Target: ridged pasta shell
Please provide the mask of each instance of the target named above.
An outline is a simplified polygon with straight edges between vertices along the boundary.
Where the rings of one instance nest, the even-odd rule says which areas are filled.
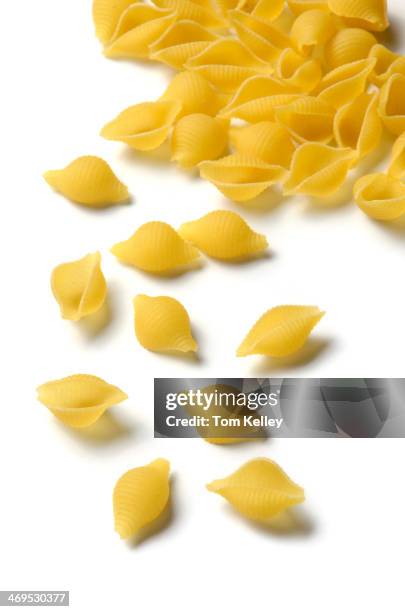
[[[329,11],[328,0],[287,0],[288,7],[289,7],[293,14],[298,15],[309,10],[323,10],[327,12]]]
[[[284,194],[300,193],[317,197],[322,197],[330,195],[336,192],[343,183],[350,168],[356,158],[356,153],[349,148],[343,149],[334,148],[324,144],[316,143],[307,143],[300,146],[296,151],[293,157],[289,176],[284,185]]]
[[[190,20],[199,23],[201,26],[214,29],[222,29],[225,25],[224,20],[218,15],[214,11],[209,5],[208,3],[200,3],[189,0],[154,0],[154,4],[162,8],[169,9],[175,12],[178,20]]]
[[[101,158],[94,156],[82,156],[73,161],[63,169],[46,171],[43,176],[45,180],[53,189],[74,202],[93,208],[99,208],[128,201],[130,196],[127,188],[115,175],[108,164]]]
[[[149,45],[158,39],[162,34],[176,19],[176,15],[169,10],[161,9],[140,2],[136,2],[129,7],[122,15],[112,38],[109,42],[104,51],[105,57],[114,58],[145,58],[149,56]]]
[[[369,77],[375,66],[376,62],[375,58],[367,58],[337,68],[327,74],[322,80],[317,89],[320,98],[332,106],[337,109],[350,102],[364,92]]]
[[[393,52],[380,44],[375,44],[370,51],[369,58],[376,58],[376,64],[374,69],[370,75],[370,81],[381,88],[393,74],[401,74],[405,76],[405,57]]]
[[[113,35],[121,15],[133,2],[133,0],[116,0],[112,3],[111,0],[93,0],[92,11],[96,35],[101,42],[105,44],[110,40]]]
[[[373,34],[365,30],[358,28],[344,28],[336,33],[327,43],[324,50],[324,55],[326,63],[329,69],[333,70],[347,64],[367,58],[372,48],[378,42]]]
[[[181,303],[172,297],[164,296],[152,297],[145,295],[137,295],[134,300],[135,328],[135,334],[140,344],[145,348],[151,351],[160,352],[172,351],[183,352],[196,351],[198,347],[196,342],[192,335],[189,315]]]
[[[396,141],[393,147],[388,172],[391,176],[395,178],[402,179],[405,175],[405,131]]]
[[[299,96],[296,89],[290,85],[272,77],[256,76],[244,82],[227,105],[220,111],[219,115],[228,118],[238,118],[253,123],[262,121],[273,120],[276,108],[287,104],[295,99]]]
[[[325,313],[314,306],[277,306],[264,313],[253,326],[239,347],[236,354],[240,357],[257,354],[275,357],[284,357],[293,354],[303,347],[312,330]]]
[[[189,264],[199,257],[199,252],[192,246],[186,243],[168,223],[156,221],[143,224],[128,240],[115,244],[110,251],[122,262],[150,273],[164,273]]]
[[[281,125],[268,121],[245,126],[231,128],[230,133],[230,142],[237,153],[260,159],[270,164],[279,165],[289,169],[293,154],[295,150],[295,146],[287,129]]]
[[[62,317],[71,320],[76,321],[93,313],[100,309],[105,301],[107,293],[107,287],[105,279],[100,266],[101,260],[100,252],[89,254],[78,260],[58,265],[52,272],[51,279],[51,288],[54,296],[59,305]]]
[[[381,90],[379,105],[379,113],[387,129],[392,133],[396,135],[402,134],[405,130],[405,76],[394,74],[384,85]]]
[[[277,109],[275,113],[276,119],[288,129],[295,140],[299,142],[315,141],[319,142],[328,143],[333,137],[333,125],[335,110],[324,101],[314,97],[307,96],[296,99],[288,105]]]
[[[387,0],[328,0],[329,9],[336,15],[345,19],[348,24],[363,28],[367,30],[378,31],[383,31],[389,27],[389,22],[387,12]]]
[[[170,495],[169,473],[170,465],[166,459],[159,458],[145,466],[132,469],[123,474],[116,483],[113,494],[113,507],[115,530],[122,539],[133,538],[144,527],[159,517],[165,509],[168,503]]]
[[[336,26],[330,14],[323,10],[317,9],[304,12],[296,18],[291,30],[290,36],[291,40],[300,53],[306,53],[316,46],[325,44],[334,34],[336,30]]]
[[[183,71],[175,76],[160,99],[162,101],[172,101],[176,103],[181,102],[181,110],[177,116],[177,119],[189,114],[202,113],[215,116],[222,107],[226,104],[227,98],[218,92],[208,80],[198,73],[189,71]]]
[[[235,201],[242,202],[255,198],[273,184],[283,179],[287,171],[281,166],[268,164],[257,159],[242,155],[234,154],[216,161],[207,161],[199,164],[200,172],[201,177],[207,179],[217,187],[217,189],[227,197]]]
[[[288,36],[287,36],[265,20],[254,14],[249,14],[239,10],[233,10],[228,13],[230,21],[237,33],[241,41],[256,55],[264,61],[269,62],[277,59],[283,49],[291,46],[291,42]]]
[[[241,514],[252,520],[263,521],[270,519],[290,507],[303,502],[305,498],[304,490],[292,481],[282,469],[274,462],[266,458],[259,458],[248,461],[235,472],[226,478],[214,481],[207,485],[207,489],[222,496]]]
[[[64,424],[74,428],[85,428],[95,423],[107,409],[127,399],[127,395],[117,387],[111,385],[99,377],[85,374],[77,374],[65,378],[51,381],[43,384],[37,389],[39,401],[43,404]]]
[[[188,59],[202,52],[210,43],[218,38],[216,34],[192,21],[183,20],[175,23],[166,30],[161,37],[152,44],[149,49],[151,59],[164,63],[175,69],[180,70]]]
[[[318,61],[312,58],[306,59],[292,49],[285,49],[281,54],[278,60],[275,73],[278,78],[303,93],[310,93],[315,89],[321,80],[322,76],[322,70]]]
[[[180,235],[210,257],[222,260],[246,259],[266,249],[268,245],[266,237],[253,231],[242,217],[234,212],[223,210],[218,210],[209,213],[197,220],[185,223],[178,230]]]
[[[181,110],[182,106],[180,101],[168,101],[148,102],[137,104],[128,108],[123,111],[114,119],[103,127],[100,135],[108,140],[119,141],[123,142],[133,148],[142,151],[146,151],[158,148],[165,141],[174,122]]]
[[[253,5],[251,12],[253,16],[261,18],[269,22],[276,20],[281,14],[284,8],[284,0],[254,0]],[[243,4],[241,8],[245,8],[245,4]]]
[[[219,158],[225,152],[228,142],[228,124],[227,120],[219,119],[203,114],[192,114],[181,118],[176,124],[173,131],[172,140],[172,160],[176,161],[182,168],[190,168],[205,160],[211,160]]]
[[[405,186],[399,179],[380,173],[365,176],[359,179],[354,186],[354,197],[357,204],[362,211],[370,217],[377,220],[389,221],[397,219],[405,214]]]
[[[359,159],[365,157],[379,145],[382,133],[382,124],[378,112],[378,91],[373,94],[364,93],[337,112],[334,123],[334,133],[337,144],[342,148],[349,147],[356,151]]]

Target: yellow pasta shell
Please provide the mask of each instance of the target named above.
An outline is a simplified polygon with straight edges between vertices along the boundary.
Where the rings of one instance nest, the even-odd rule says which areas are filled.
[[[120,477],[115,486],[113,493],[113,507],[115,530],[122,539],[132,538],[137,535],[140,530],[160,516],[168,504],[170,493],[169,477],[170,465],[166,459],[159,458],[145,466],[135,468],[128,471]]]
[[[377,41],[374,35],[367,31],[359,28],[344,28],[336,33],[327,43],[324,50],[324,55],[326,63],[329,69],[334,69],[353,62],[367,58],[371,50]]]
[[[129,201],[129,193],[127,188],[115,175],[108,164],[101,158],[94,156],[83,156],[76,159],[63,169],[46,171],[43,176],[45,180],[53,189],[74,202],[94,208],[101,208],[110,205]]]
[[[58,266],[52,271],[51,280],[51,286],[53,294],[59,305],[62,317],[68,319],[75,321],[94,313],[101,308],[105,300],[107,293],[107,287],[105,279],[100,266],[101,258],[100,253],[96,252],[88,255],[78,260],[62,264]]]
[[[253,326],[237,350],[237,356],[241,357],[254,354],[266,355],[273,357],[284,357],[293,354],[303,347],[312,330],[325,313],[314,306],[277,306],[264,313]]]
[[[175,12],[178,20],[190,20],[199,23],[201,26],[209,28],[218,29],[223,28],[225,24],[224,20],[218,15],[214,11],[209,5],[209,3],[197,2],[190,0],[154,0],[154,4],[162,8],[169,9]]]
[[[145,348],[151,351],[161,352],[171,351],[186,352],[198,350],[197,344],[192,335],[189,316],[182,304],[173,298],[166,296],[151,297],[146,295],[137,295],[134,300],[135,324],[135,334],[140,344]]]
[[[149,49],[151,59],[164,63],[175,69],[180,70],[188,59],[200,53],[209,46],[209,43],[218,38],[215,34],[209,30],[192,21],[182,20],[172,25],[163,33],[161,37],[152,44]]]
[[[342,148],[349,147],[356,151],[359,159],[365,157],[379,145],[382,133],[382,124],[378,112],[378,92],[372,94],[364,93],[337,112],[334,123],[334,131],[337,144]]]
[[[331,11],[336,15],[345,19],[348,24],[374,31],[383,31],[389,27],[387,11],[387,0],[328,0],[328,4]]]
[[[250,519],[258,521],[265,521],[277,515],[284,510],[305,500],[304,490],[290,479],[287,475],[275,462],[265,458],[258,458],[249,461],[232,474],[224,479],[216,480],[207,485],[207,489],[222,496],[241,514]]]
[[[251,12],[252,15],[263,19],[267,21],[272,22],[280,16],[283,11],[284,7],[284,0],[254,0],[253,5]],[[241,8],[245,8],[245,4],[243,4]]]
[[[63,423],[74,428],[83,428],[94,424],[103,414],[109,408],[127,399],[127,395],[117,387],[111,385],[99,377],[85,374],[77,374],[62,379],[50,381],[37,388],[38,400],[43,404]]]
[[[109,140],[120,141],[137,150],[146,151],[155,149],[161,145],[166,139],[173,124],[181,109],[181,104],[179,101],[162,101],[141,103],[130,107],[123,111],[114,119],[103,127],[101,131],[101,136]]]
[[[197,220],[183,224],[179,229],[179,234],[186,240],[190,242],[207,255],[216,259],[225,260],[245,259],[266,249],[268,245],[266,237],[253,231],[241,216],[234,212],[222,210],[218,210],[209,213]]]
[[[172,140],[172,160],[176,161],[181,167],[190,168],[205,160],[211,160],[216,159],[222,155],[227,147],[228,141],[228,122],[225,120],[217,119],[205,114],[192,114],[181,118],[176,124],[173,131]]]
[[[376,173],[362,177],[356,183],[354,187],[354,197],[356,202],[361,210],[370,217],[377,220],[389,221],[397,219],[405,214],[405,185],[399,180],[391,176],[380,173]]]
[[[290,38],[280,31],[268,22],[257,15],[253,13],[249,14],[237,9],[229,12],[229,18],[241,41],[256,55],[264,61],[269,62],[276,59],[284,48],[291,46]]]
[[[189,264],[199,257],[199,252],[192,246],[186,243],[168,223],[156,221],[143,224],[128,240],[115,244],[110,251],[122,262],[150,273],[164,273]]]
[[[402,179],[405,175],[405,131],[396,141],[393,147],[388,172],[391,176],[395,178]]]
[[[138,2],[136,2],[129,7],[122,15],[112,38],[104,50],[104,54],[110,58],[146,58],[149,54],[149,45],[156,41],[169,26],[175,21],[176,15],[169,10],[161,9]]]
[[[405,130],[405,76],[398,74],[393,74],[384,85],[381,90],[379,105],[379,112],[384,124],[389,131],[396,135],[402,134]]]
[[[376,58],[376,64],[374,69],[370,75],[370,81],[380,87],[394,74],[401,74],[405,76],[405,57],[393,52],[380,44],[375,44],[370,51],[369,58]]]
[[[297,17],[292,27],[290,35],[291,40],[294,44],[300,53],[307,53],[315,46],[324,44],[332,37],[335,32],[336,28],[335,24],[330,14],[323,10],[315,9],[304,12]]]
[[[317,89],[320,98],[332,106],[337,109],[353,100],[364,92],[369,77],[375,66],[376,62],[375,58],[367,58],[337,68],[327,74],[322,80]]]
[[[227,197],[235,201],[242,202],[247,201],[256,197],[264,191],[271,185],[283,179],[287,171],[281,166],[268,164],[257,159],[242,155],[234,154],[216,161],[207,161],[199,164],[200,172],[201,177],[207,179],[217,187],[217,189]]]
[[[289,176],[284,185],[284,194],[300,193],[318,197],[322,197],[330,195],[336,192],[343,183],[350,168],[356,158],[356,153],[349,148],[343,149],[334,148],[324,144],[318,143],[307,143],[300,146],[296,151],[293,157]]]
[[[323,10],[327,12],[329,11],[328,2],[327,0],[287,0],[287,4],[290,9],[295,15],[299,15],[309,10]]]
[[[318,61],[311,58],[306,59],[292,49],[287,48],[281,53],[276,66],[276,76],[303,93],[309,93],[315,89],[321,80],[322,76],[322,70]]]
[[[265,121],[254,124],[240,127],[233,127],[230,131],[230,143],[238,153],[262,160],[269,164],[281,165],[286,168],[289,168],[295,148],[294,144],[287,129],[281,125],[268,121]]]
[[[181,111],[177,114],[177,119],[189,114],[202,113],[215,116],[224,105],[228,99],[218,92],[208,80],[198,73],[189,71],[183,71],[175,76],[160,99],[162,101],[171,101],[177,104],[181,102]]]
[[[335,110],[325,102],[318,98],[306,96],[296,99],[288,105],[278,108],[275,113],[275,118],[288,129],[295,140],[299,142],[315,141],[320,142],[327,143],[333,138],[333,125]]]
[[[116,0],[112,3],[111,0],[93,0],[92,12],[96,35],[102,43],[107,43],[113,35],[121,15],[133,2],[133,0]]]

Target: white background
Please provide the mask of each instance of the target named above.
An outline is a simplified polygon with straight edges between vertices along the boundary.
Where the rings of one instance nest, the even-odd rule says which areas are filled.
[[[180,171],[155,155],[139,155],[98,137],[99,129],[125,106],[160,96],[171,73],[155,65],[106,61],[93,34],[89,0],[23,0],[2,6],[2,127],[1,231],[2,291],[1,311],[2,387],[0,542],[0,589],[70,589],[72,609],[79,612],[93,610],[142,610],[271,609],[281,612],[303,608],[319,611],[403,609],[403,564],[405,495],[403,486],[404,440],[280,440],[229,448],[214,447],[200,440],[153,440],[153,376],[403,376],[404,318],[404,224],[387,225],[371,222],[349,201],[327,211],[298,197],[270,207],[262,197],[254,208],[239,207],[224,199],[214,187]],[[130,236],[141,223],[158,218],[177,225],[219,207],[240,211],[255,229],[268,235],[272,256],[243,265],[228,265],[206,260],[202,268],[175,279],[155,279],[117,263],[107,249],[114,243]],[[231,512],[222,499],[205,491],[205,483],[231,472],[244,461],[259,454],[273,457],[306,489],[307,501],[297,515],[295,528],[286,533],[256,528]],[[111,496],[114,483],[124,471],[161,455],[171,460],[173,472],[173,510],[168,526],[135,548],[124,544],[113,530]],[[109,412],[91,432],[74,432],[62,426],[34,399],[37,384],[76,372],[94,373],[123,388],[131,399]],[[316,304],[327,311],[306,351],[290,363],[275,364],[261,358],[236,359],[235,349],[255,319],[271,306],[286,303]],[[148,354],[134,339],[131,300],[137,293],[168,294],[180,299],[188,309],[201,350],[198,361]],[[104,272],[108,280],[110,319],[103,325],[63,322],[48,287],[52,267],[98,249],[102,251]],[[106,158],[134,196],[133,204],[102,211],[84,210],[53,193],[40,176],[44,170],[61,167],[81,154],[97,154]],[[394,46],[399,49],[398,35],[404,28],[400,0],[391,0]]]

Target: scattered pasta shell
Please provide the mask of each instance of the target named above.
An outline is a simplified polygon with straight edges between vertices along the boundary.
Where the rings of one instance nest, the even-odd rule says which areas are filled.
[[[295,146],[287,129],[283,126],[273,122],[268,121],[265,121],[241,127],[233,127],[230,131],[230,142],[237,153],[262,160],[269,164],[274,164],[289,168],[293,154],[295,150]]]
[[[48,382],[37,388],[38,400],[43,404],[63,423],[74,428],[85,428],[95,423],[107,409],[127,399],[127,395],[117,387],[111,385],[99,377],[85,374],[77,374],[65,378]]]
[[[360,209],[371,218],[384,221],[391,221],[399,218],[405,214],[405,186],[399,179],[380,173],[365,176],[359,179],[354,186],[354,198]]]
[[[401,74],[405,76],[405,57],[393,52],[380,44],[376,44],[370,49],[369,58],[376,58],[376,64],[370,76],[370,81],[379,87],[382,87],[385,82],[394,74]]]
[[[235,201],[242,202],[255,198],[273,184],[281,180],[285,177],[286,171],[282,166],[268,164],[257,159],[242,155],[236,154],[232,154],[219,160],[202,162],[199,166],[201,177],[207,179],[217,187],[217,189],[227,197]]]
[[[150,297],[146,295],[137,295],[134,300],[135,324],[135,334],[140,344],[145,348],[151,351],[161,352],[172,351],[183,352],[196,351],[198,346],[192,335],[189,315],[183,305],[175,299],[167,296]]]
[[[277,306],[264,313],[253,326],[237,350],[237,356],[242,357],[255,354],[265,355],[273,357],[286,357],[300,350],[304,345],[312,330],[325,313],[314,306]]]
[[[269,23],[267,20],[263,19],[256,13],[249,14],[237,9],[238,10],[229,11],[228,16],[240,39],[256,56],[267,62],[270,62],[278,58],[282,50],[292,45],[289,37]]]
[[[215,89],[211,83],[201,75],[195,72],[187,71],[183,71],[175,76],[160,99],[162,101],[171,101],[177,104],[181,102],[181,111],[177,114],[177,119],[190,114],[202,113],[215,116],[218,112],[225,104],[227,99]]]
[[[209,2],[195,2],[191,0],[154,0],[154,4],[162,8],[169,9],[175,12],[178,20],[189,20],[194,21],[207,28],[219,29],[224,27],[225,23],[223,19],[213,11]]]
[[[63,169],[46,171],[43,176],[45,180],[53,189],[74,202],[93,208],[101,208],[110,205],[128,201],[130,196],[127,188],[115,175],[108,164],[101,158],[94,156],[83,156],[76,159]]]
[[[105,301],[107,293],[107,287],[105,279],[100,266],[101,258],[100,253],[96,252],[88,255],[78,260],[62,264],[58,266],[52,271],[51,280],[51,286],[53,294],[60,307],[61,314],[63,318],[75,321],[94,313],[101,308]]]
[[[172,160],[176,161],[182,168],[190,168],[205,160],[211,160],[219,158],[227,148],[228,140],[228,121],[219,119],[203,114],[192,114],[181,118],[176,124],[173,131],[172,140]]]
[[[363,158],[376,148],[379,144],[382,133],[382,127],[381,120],[378,113],[378,92],[372,94],[364,93],[337,112],[334,122],[334,133],[337,144],[342,148],[349,147],[356,151],[359,159]]]
[[[297,17],[292,27],[290,35],[292,42],[300,53],[306,54],[313,48],[319,45],[323,45],[332,37],[335,32],[336,28],[335,24],[330,14],[323,10],[315,9],[304,12]]]
[[[133,3],[133,0],[116,0],[112,3],[111,0],[93,0],[92,12],[93,14],[93,20],[95,27],[96,35],[103,44],[107,43],[112,37],[122,13]]]
[[[276,66],[276,76],[287,84],[296,88],[303,93],[310,93],[315,89],[321,80],[322,76],[322,70],[319,62],[312,58],[305,59],[291,48],[283,51],[280,56]]]
[[[345,28],[340,30],[329,40],[325,46],[324,53],[325,60],[328,68],[332,70],[344,65],[349,64],[367,58],[371,50],[377,41],[374,35],[367,31],[360,28]]]
[[[378,31],[383,31],[389,27],[387,11],[387,4],[386,0],[328,0],[329,9],[336,15],[343,18],[350,25],[363,28],[367,30]]]
[[[290,507],[302,503],[305,499],[304,490],[292,481],[282,469],[274,462],[266,458],[259,458],[248,461],[235,472],[226,478],[214,481],[206,486],[210,492],[217,493],[223,497],[242,515],[252,520],[263,521],[270,519]]]
[[[276,119],[288,129],[294,139],[299,142],[315,141],[319,142],[328,143],[333,137],[333,126],[335,109],[322,100],[314,97],[307,96],[296,99],[288,105],[277,109],[275,113]]]
[[[122,262],[150,273],[164,273],[189,264],[199,257],[199,252],[192,246],[186,243],[170,225],[163,222],[156,221],[143,224],[128,240],[115,244],[110,251]]]
[[[113,494],[113,507],[115,530],[122,539],[132,538],[137,535],[140,530],[160,516],[168,504],[170,493],[169,475],[170,465],[166,459],[159,458],[145,466],[135,468],[128,471],[120,477],[115,486]]]
[[[328,73],[322,80],[317,90],[319,97],[332,106],[337,109],[350,102],[364,92],[369,77],[377,61],[373,58],[367,58],[337,68]]]
[[[379,112],[384,124],[389,131],[396,135],[402,134],[405,130],[405,76],[394,73],[384,85],[381,90],[379,105]]]
[[[284,7],[284,0],[254,0],[254,5],[251,13],[253,16],[261,18],[266,21],[271,22],[275,20],[280,16],[283,11]],[[244,8],[245,4],[241,7]]]
[[[321,10],[328,11],[328,0],[287,0],[288,6],[294,15],[299,15],[304,12],[311,10]]]
[[[166,139],[173,124],[181,109],[181,102],[169,101],[165,101],[149,102],[137,104],[128,108],[122,112],[113,120],[104,126],[101,132],[101,136],[109,140],[118,141],[123,142],[133,148],[142,151],[146,151],[155,149],[161,145]]]
[[[388,174],[395,178],[402,179],[405,175],[405,131],[396,141],[393,147],[391,156],[390,165],[388,170]]]
[[[234,212],[222,210],[218,210],[209,213],[197,220],[183,224],[179,230],[179,234],[186,240],[192,243],[201,251],[210,257],[222,260],[232,260],[250,257],[266,249],[268,245],[266,237],[253,231],[241,216]]]
[[[188,59],[200,53],[208,47],[211,42],[217,39],[217,35],[193,21],[182,20],[172,25],[163,33],[161,37],[152,44],[149,49],[151,59],[164,63],[177,70],[181,70]]]
[[[145,58],[149,56],[149,45],[158,39],[163,33],[174,21],[176,17],[174,13],[169,10],[160,9],[156,7],[147,5],[141,2],[134,2],[123,14],[120,19],[113,37],[104,51],[105,57],[114,58]]]

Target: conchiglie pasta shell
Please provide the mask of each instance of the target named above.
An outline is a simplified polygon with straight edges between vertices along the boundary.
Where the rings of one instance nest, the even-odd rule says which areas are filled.
[[[197,249],[185,242],[171,226],[166,223],[156,221],[143,224],[128,240],[115,244],[110,251],[122,262],[150,273],[164,273],[189,264],[200,256]]]
[[[129,193],[127,188],[115,175],[108,164],[101,158],[94,156],[83,156],[76,159],[63,169],[47,171],[44,175],[46,182],[56,191],[60,193],[67,198],[77,203],[94,208],[101,208],[110,205],[125,202],[129,200]]]
[[[376,58],[376,65],[370,76],[370,81],[381,88],[385,82],[387,82],[390,77],[395,74],[401,74],[405,76],[405,57],[393,52],[380,44],[375,44],[370,51],[369,58]]]
[[[251,14],[256,17],[258,17],[269,22],[273,21],[279,17],[283,11],[284,7],[284,0],[254,0],[254,5]]]
[[[229,12],[229,18],[241,41],[256,55],[264,61],[269,62],[276,59],[284,48],[291,46],[290,38],[269,23],[258,16],[253,14],[249,14],[239,10],[234,10]]]
[[[115,530],[123,539],[131,538],[137,535],[142,528],[156,519],[161,515],[168,503],[170,494],[169,476],[170,464],[166,459],[158,459],[147,465],[132,469],[119,478],[115,486],[113,494],[113,507]]]
[[[356,153],[349,148],[343,149],[338,149],[319,143],[307,143],[300,146],[296,151],[293,157],[289,176],[284,185],[284,194],[300,193],[316,197],[322,197],[330,195],[336,192],[343,183],[350,168],[356,158]]]
[[[321,80],[322,76],[322,70],[318,61],[311,58],[306,59],[292,49],[285,49],[281,54],[278,60],[275,73],[278,78],[284,80],[284,82],[296,88],[303,93],[309,93],[315,89]]]
[[[334,123],[334,131],[337,144],[342,148],[349,147],[356,151],[359,159],[363,158],[376,148],[379,144],[382,133],[382,124],[378,112],[378,92],[372,94],[364,93],[337,112]]]
[[[389,27],[389,23],[387,13],[387,0],[328,0],[328,4],[331,11],[336,15],[345,19],[348,24],[374,31],[383,31]]]
[[[389,131],[396,135],[402,134],[405,130],[405,76],[394,74],[384,85],[381,91],[379,105],[379,112],[384,124]]]
[[[262,251],[267,248],[268,244],[266,237],[253,231],[240,215],[234,212],[222,210],[218,210],[209,213],[198,220],[183,224],[179,229],[179,234],[186,240],[190,242],[207,255],[216,259],[225,260],[245,259]]]
[[[288,6],[294,15],[299,15],[309,10],[323,10],[327,12],[329,11],[328,0],[287,0]]]
[[[306,53],[316,46],[325,44],[333,35],[336,31],[336,27],[331,15],[323,10],[315,9],[303,13],[297,17],[292,27],[290,35],[292,41],[300,53]]]
[[[154,0],[154,3],[161,8],[169,9],[175,12],[178,20],[189,20],[194,21],[207,28],[220,29],[224,27],[225,23],[223,19],[214,12],[214,10],[209,7],[208,4],[194,2],[191,0]]]
[[[101,308],[105,300],[107,293],[107,287],[105,279],[100,266],[101,258],[100,253],[96,252],[88,255],[78,260],[62,264],[58,266],[52,271],[51,280],[51,286],[53,294],[60,307],[61,314],[63,318],[75,321],[94,313]]]
[[[217,36],[209,30],[192,21],[183,20],[176,23],[169,27],[158,40],[150,46],[150,58],[168,65],[175,69],[180,70],[189,58],[202,52]]]
[[[367,58],[367,59],[357,61],[337,68],[327,74],[322,80],[317,89],[320,98],[332,106],[337,109],[350,102],[364,92],[369,77],[376,64],[376,59]]]
[[[146,102],[134,105],[121,112],[116,118],[104,126],[101,132],[101,136],[109,140],[120,141],[128,145],[132,148],[143,151],[155,149],[161,145],[166,139],[173,124],[181,109],[181,102],[169,101]]]
[[[38,400],[43,404],[63,423],[74,428],[82,428],[90,426],[100,418],[107,409],[127,399],[127,395],[118,388],[109,384],[102,379],[92,375],[82,374],[77,374],[62,379],[50,381],[37,388]]]
[[[133,3],[133,0],[116,0],[112,3],[111,0],[93,0],[93,5],[92,10],[93,16],[93,20],[95,27],[96,35],[102,43],[106,44],[112,37],[122,13]]]
[[[227,120],[217,119],[205,114],[192,114],[181,118],[176,124],[173,131],[172,140],[172,160],[176,161],[181,167],[190,168],[205,160],[211,160],[219,158],[224,152],[227,147],[228,141],[228,124]]]
[[[333,125],[335,110],[324,101],[314,97],[306,96],[293,101],[287,106],[281,107],[276,110],[275,115],[276,119],[288,129],[295,140],[299,142],[314,141],[327,143],[333,138]]]
[[[344,28],[336,33],[325,46],[324,53],[325,61],[329,69],[335,69],[350,63],[367,58],[372,48],[377,42],[375,36],[368,31],[358,28]]]
[[[284,357],[293,354],[303,347],[312,330],[325,313],[314,306],[278,306],[267,311],[253,326],[237,350],[237,356],[241,357],[254,354],[267,355],[273,357]]]
[[[235,472],[226,478],[214,481],[207,485],[207,489],[222,496],[241,514],[250,519],[258,521],[265,521],[277,515],[284,510],[305,500],[304,490],[292,481],[282,469],[274,462],[265,458],[257,458],[246,463]]]
[[[135,326],[135,334],[140,344],[145,348],[151,351],[161,352],[171,351],[186,352],[198,350],[197,344],[192,335],[189,316],[182,304],[173,298],[166,296],[151,297],[144,295],[138,295],[134,300]]]
[[[389,167],[388,172],[391,176],[395,178],[402,179],[405,175],[405,131],[397,140],[394,145],[392,151],[390,163]]]
[[[208,80],[198,73],[189,71],[183,71],[175,76],[160,99],[162,101],[171,101],[177,104],[181,103],[181,110],[177,116],[177,119],[189,114],[202,113],[215,116],[218,112],[226,103],[228,98],[218,92]]]
[[[390,221],[397,219],[405,214],[405,185],[399,180],[391,176],[379,173],[365,176],[359,179],[354,186],[354,197],[357,204],[362,211],[370,217],[377,220]]]
[[[256,197],[264,191],[271,185],[285,178],[286,170],[280,166],[268,164],[257,159],[237,154],[233,154],[219,160],[203,162],[199,165],[201,177],[207,179],[217,187],[217,189],[227,197],[235,201],[242,202],[247,201]]]
[[[278,165],[289,168],[295,147],[288,131],[282,126],[273,122],[265,121],[250,125],[239,127],[233,127],[230,131],[230,143],[238,153],[265,161],[266,163]]]

